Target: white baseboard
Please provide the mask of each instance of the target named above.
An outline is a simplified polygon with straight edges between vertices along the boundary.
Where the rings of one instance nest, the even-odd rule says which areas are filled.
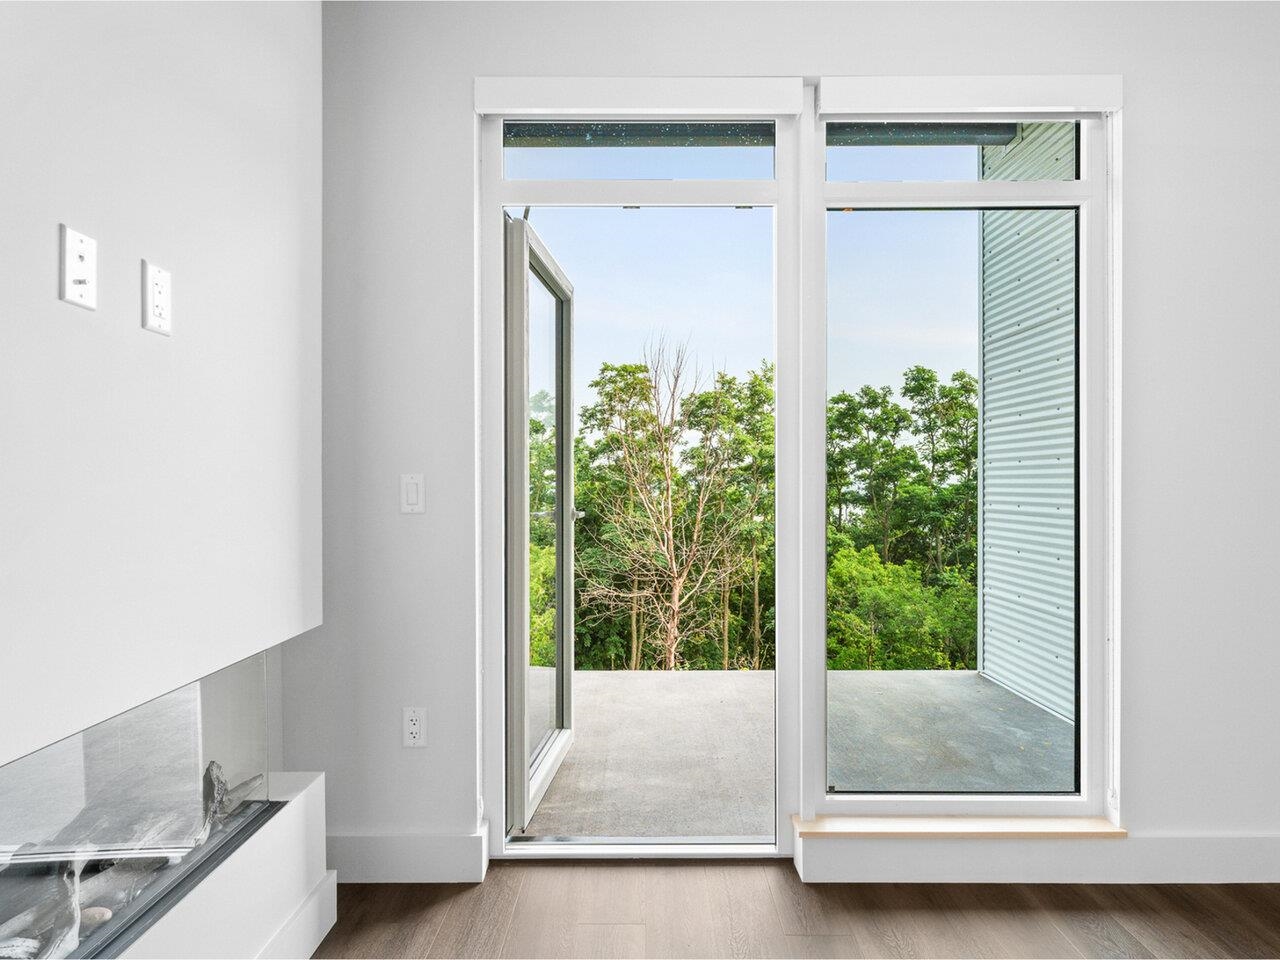
[[[337,871],[329,870],[298,909],[258,955],[259,960],[289,960],[293,958],[308,958],[336,923],[336,899]]]
[[[270,799],[289,801],[121,954],[131,960],[150,958],[310,957],[336,919],[336,876],[325,865],[324,774],[271,773],[269,780]]]
[[[808,882],[1164,883],[1280,882],[1280,836],[1232,837],[1130,837],[1126,839],[1059,839],[1055,840],[851,838],[828,839],[796,838],[795,864],[801,878]]]
[[[484,879],[488,864],[488,825],[483,823],[475,833],[456,835],[332,835],[328,837],[328,859],[341,875],[343,882],[479,882]]]

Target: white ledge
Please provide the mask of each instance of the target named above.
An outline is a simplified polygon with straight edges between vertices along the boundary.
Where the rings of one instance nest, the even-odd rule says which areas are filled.
[[[792,816],[797,838],[824,839],[855,838],[879,839],[890,838],[1019,839],[1103,838],[1117,839],[1127,837],[1127,831],[1102,817],[994,817],[972,816],[849,816],[827,815],[808,820]]]
[[[818,89],[818,112],[824,114],[855,115],[960,113],[1053,115],[1110,112],[1122,108],[1123,80],[1119,75],[1066,75],[1062,76],[898,76],[821,77]]]
[[[482,115],[506,115],[526,117],[590,117],[594,119],[639,116],[703,118],[793,116],[800,113],[803,103],[803,79],[793,77],[488,77],[475,78],[474,99],[476,112]]]
[[[268,790],[270,798],[289,802],[233,851],[123,952],[125,960],[157,960],[161,958],[310,957],[336,922],[336,873],[325,866],[325,781],[323,773],[269,773]]]

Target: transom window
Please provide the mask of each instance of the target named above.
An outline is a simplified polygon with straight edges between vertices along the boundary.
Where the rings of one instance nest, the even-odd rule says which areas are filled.
[[[826,176],[829,181],[900,182],[998,180],[1006,181],[1073,180],[1078,178],[1079,123],[1073,122],[1000,122],[954,123],[859,121],[826,124]]]
[[[775,126],[773,122],[563,122],[507,121],[503,128],[503,170],[506,180],[586,180],[590,179],[679,180],[736,180],[773,179],[774,173]]]

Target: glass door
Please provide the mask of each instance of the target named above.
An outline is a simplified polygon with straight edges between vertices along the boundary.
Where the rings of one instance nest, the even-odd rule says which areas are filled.
[[[573,426],[571,386],[572,285],[526,220],[515,218],[506,220],[505,281],[507,348],[507,516],[507,832],[524,831],[572,743],[573,613],[573,526],[576,519],[573,496]]]

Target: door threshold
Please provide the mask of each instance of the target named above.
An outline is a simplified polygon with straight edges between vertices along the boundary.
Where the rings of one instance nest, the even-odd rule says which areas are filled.
[[[533,837],[529,838],[507,838],[498,857],[509,859],[737,859],[770,858],[789,856],[780,851],[777,842],[745,842],[687,841],[667,842],[665,838],[604,838]]]

